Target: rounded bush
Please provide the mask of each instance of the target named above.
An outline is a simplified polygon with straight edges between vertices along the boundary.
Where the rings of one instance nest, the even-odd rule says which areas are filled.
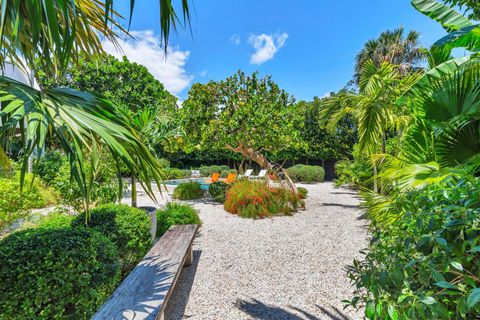
[[[166,180],[179,179],[187,178],[191,177],[191,171],[186,169],[169,168],[165,168],[164,170],[165,174],[165,178]]]
[[[222,182],[216,182],[209,185],[209,190],[208,190],[210,195],[215,201],[223,203],[225,200],[226,192],[230,186],[229,184]]]
[[[303,182],[308,183],[319,182],[323,182],[324,180],[325,173],[324,169],[320,166],[315,166],[299,164],[294,166],[287,169],[287,172],[291,179],[296,182]]]
[[[201,175],[205,177],[209,177],[214,173],[221,173],[222,171],[226,171],[231,169],[228,166],[224,165],[213,165],[211,166],[201,166],[199,169]]]
[[[114,290],[119,280],[119,270],[117,250],[113,244],[104,236],[97,232],[81,228],[76,229],[68,228],[61,229],[29,229],[13,233],[0,242],[0,319],[85,319],[90,318]]]
[[[196,210],[188,204],[183,204],[179,203],[169,202],[164,209],[157,210],[156,214],[157,216],[157,229],[156,233],[157,237],[160,237],[173,225],[195,224],[200,225],[201,221]]]
[[[204,190],[202,190],[201,186],[198,182],[192,181],[188,182],[182,183],[175,187],[173,194],[173,199],[185,200],[201,199],[204,195]]]
[[[220,174],[222,178],[226,178],[229,174],[237,174],[237,170],[235,169],[230,169],[226,170],[222,170],[220,173]]]
[[[118,250],[122,266],[122,273],[126,274],[141,260],[151,247],[152,241],[150,230],[150,219],[146,213],[142,210],[125,205],[103,205],[91,210],[90,209],[87,226],[100,232],[112,241],[116,246]],[[72,223],[73,226],[85,226],[86,218],[86,213],[82,213],[75,218]]]
[[[60,212],[53,212],[45,216],[40,217],[36,225],[37,228],[49,229],[53,229],[66,228],[70,227],[74,218],[73,216],[65,214],[66,213]]]
[[[225,210],[231,213],[250,218],[264,218],[262,217],[278,214],[289,214],[303,204],[297,195],[289,190],[282,188],[269,188],[266,183],[246,180],[240,180],[232,185],[232,187],[227,191],[226,198],[224,205]]]

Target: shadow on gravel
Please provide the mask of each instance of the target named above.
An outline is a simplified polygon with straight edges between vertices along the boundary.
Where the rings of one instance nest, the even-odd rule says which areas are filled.
[[[341,192],[339,191],[337,192],[331,192],[331,194],[347,195],[352,195],[354,196],[359,195],[355,192],[351,192],[345,191]]]
[[[350,320],[350,318],[337,308],[332,306],[331,309],[333,309],[333,312],[328,310],[325,308],[317,304],[316,306],[322,311],[322,313],[326,315],[329,319],[336,320]]]
[[[193,283],[200,258],[202,251],[200,250],[193,250],[193,262],[191,266],[185,267],[182,271],[167,305],[164,315],[164,320],[180,320],[189,317],[184,314],[189,298],[190,293]]]
[[[271,306],[265,304],[255,299],[251,299],[251,301],[248,301],[239,299],[236,304],[237,308],[256,319],[267,320],[304,320],[305,318],[299,316],[291,312],[279,307]],[[297,308],[291,307],[293,309],[301,313],[306,316],[310,320],[319,320],[319,319],[307,313],[302,310]]]
[[[320,205],[327,206],[333,206],[346,208],[351,209],[359,209],[359,206],[357,205],[348,205],[336,203],[323,203]]]

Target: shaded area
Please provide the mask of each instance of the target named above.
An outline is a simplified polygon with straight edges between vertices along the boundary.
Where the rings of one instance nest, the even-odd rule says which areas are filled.
[[[182,319],[186,318],[185,314],[185,310],[188,302],[190,293],[192,288],[195,276],[202,252],[201,250],[193,250],[193,261],[191,265],[183,268],[179,278],[170,298],[164,313],[164,320],[173,320]]]
[[[350,318],[337,308],[332,306],[333,312],[328,310],[325,308],[317,304],[316,306],[320,309],[322,313],[328,317],[333,320],[349,320],[352,318]]]
[[[359,206],[357,205],[351,205],[336,203],[321,203],[322,206],[333,207],[341,207],[347,209],[359,209]]]
[[[250,301],[239,299],[236,304],[237,308],[256,319],[269,320],[302,320],[304,319],[295,314],[279,307],[267,305],[258,300],[254,299]],[[313,319],[319,319],[317,318],[310,318]]]

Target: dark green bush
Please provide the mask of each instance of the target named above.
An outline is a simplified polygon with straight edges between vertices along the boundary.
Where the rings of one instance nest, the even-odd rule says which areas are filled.
[[[196,210],[192,207],[190,205],[171,202],[169,202],[164,209],[159,210],[156,212],[157,218],[157,229],[156,233],[157,237],[161,237],[172,225],[195,224],[200,225],[201,221]]]
[[[226,170],[222,170],[220,173],[222,178],[226,178],[228,175],[229,174],[234,173],[232,174],[237,174],[237,170],[235,169],[230,169]]]
[[[392,208],[395,213],[389,220],[373,230],[372,239],[364,260],[354,262],[349,272],[349,276],[357,288],[353,299],[349,303],[355,307],[364,306],[367,319],[475,319],[480,313],[480,181],[474,182],[461,181],[456,185],[434,185],[418,190],[398,195],[393,201]]]
[[[66,158],[62,155],[60,151],[56,150],[48,150],[35,164],[34,169],[35,173],[44,181],[49,184],[57,177],[60,172],[60,168],[67,162]]]
[[[201,189],[201,185],[197,182],[193,181],[189,182],[182,183],[175,187],[173,194],[173,199],[185,200],[201,199],[204,195],[204,190]]]
[[[221,173],[222,171],[226,171],[231,169],[228,166],[224,165],[213,165],[211,166],[202,166],[199,168],[200,174],[204,177],[209,177],[214,173]]]
[[[117,251],[114,245],[105,237],[97,232],[81,229],[64,228],[66,229],[29,229],[13,233],[0,241],[0,319],[89,319],[114,290],[119,280],[119,269]]]
[[[299,164],[294,166],[287,169],[287,172],[291,179],[296,182],[312,183],[313,182],[323,182],[324,180],[325,172],[323,168],[319,166],[313,166],[307,165]]]
[[[91,210],[90,209],[88,221],[88,228],[92,228],[100,232],[108,238],[117,246],[122,266],[122,273],[126,274],[141,260],[151,247],[152,241],[152,237],[150,231],[150,218],[144,211],[124,205],[104,205]],[[86,213],[82,213],[73,220],[72,226],[85,226]]]
[[[208,191],[211,197],[216,201],[222,203],[224,202],[226,194],[226,192],[230,186],[229,184],[222,182],[216,182],[211,184],[210,183]]]
[[[301,187],[297,187],[297,192],[300,198],[302,199],[306,199],[308,194],[308,190],[305,188]]]

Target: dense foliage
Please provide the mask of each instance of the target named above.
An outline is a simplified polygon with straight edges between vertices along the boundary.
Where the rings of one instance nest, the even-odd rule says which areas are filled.
[[[174,202],[168,202],[165,208],[157,210],[156,214],[157,216],[157,227],[156,236],[160,237],[173,225],[195,224],[200,225],[201,221],[196,210],[191,206],[187,204],[176,203]]]
[[[201,187],[200,183],[199,183],[195,181],[189,181],[191,182],[187,182],[181,183],[175,187],[173,194],[173,198],[175,199],[184,200],[190,200],[199,199],[203,197],[205,192],[204,191]]]
[[[366,304],[366,316],[370,319],[396,318],[401,319],[473,319],[480,311],[480,237],[480,181],[476,180],[470,182],[463,180],[453,185],[434,185],[399,196],[392,204],[396,213],[395,220],[388,224],[374,230],[372,242],[363,261],[355,261],[349,273],[357,288],[356,296],[352,301],[353,305]]]
[[[166,180],[178,179],[189,178],[191,177],[191,170],[186,169],[182,169],[172,168],[169,167],[164,170],[164,176]]]
[[[233,214],[237,214],[242,217],[249,218],[264,218],[272,215],[285,214],[290,214],[303,204],[300,199],[299,195],[288,189],[280,188],[270,188],[265,182],[261,182],[246,180],[240,180],[232,185],[227,192],[224,206],[225,210]]]
[[[222,203],[225,201],[226,193],[230,186],[230,185],[224,182],[214,182],[209,185],[209,187],[208,191],[211,197],[216,201]]]
[[[319,166],[315,166],[299,164],[294,166],[287,169],[287,171],[292,180],[296,182],[303,182],[307,183],[318,182],[323,182],[324,180],[325,172],[323,168]]]
[[[214,173],[222,173],[222,172],[230,170],[230,169],[228,166],[224,165],[212,165],[210,166],[201,166],[199,169],[201,176],[205,177],[209,177]]]
[[[306,188],[302,187],[297,187],[297,192],[300,199],[306,199],[308,195],[308,190]]]
[[[0,290],[2,297],[0,301],[0,319],[89,319],[113,291],[119,280],[119,268],[116,248],[108,239],[97,232],[84,229],[29,229],[13,233],[0,241]]]
[[[152,240],[152,236],[150,232],[150,219],[144,211],[124,205],[103,205],[91,210],[87,213],[83,213],[75,217],[72,225],[76,227],[85,226],[87,220],[87,228],[98,231],[114,243],[118,249],[123,274],[126,274],[141,260],[151,247]]]
[[[31,174],[27,174],[25,180],[25,185],[21,193],[20,184],[20,179],[18,175],[14,173],[10,176],[0,176],[0,231],[7,227],[15,221],[28,215],[33,208],[41,208],[50,205],[55,204],[57,200],[57,196],[53,190],[45,185],[38,177],[34,178]]]

